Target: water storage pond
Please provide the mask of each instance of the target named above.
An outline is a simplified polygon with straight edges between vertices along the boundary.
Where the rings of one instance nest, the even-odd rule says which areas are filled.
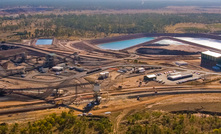
[[[36,45],[52,45],[53,39],[38,39],[36,43]]]
[[[123,49],[139,44],[149,41],[154,39],[154,37],[142,37],[144,38],[139,38],[127,40],[113,42],[101,44],[97,46],[103,49],[119,50]]]
[[[211,48],[215,48],[221,50],[221,40],[218,40],[206,38],[198,38],[184,37],[176,37],[179,39],[195,43],[199,44],[203,46],[206,46]]]
[[[150,41],[156,38],[154,37],[141,37],[143,38],[139,38],[127,40],[112,42],[108,43],[100,44],[97,46],[103,49],[119,50],[123,49],[140,44],[146,42]],[[182,37],[174,37],[185,41],[187,41],[199,44],[203,46],[207,46],[213,48],[220,49],[221,51],[221,40],[218,40],[206,38],[200,38]],[[157,42],[156,42],[157,44],[180,45],[186,45],[183,43],[171,40],[165,39]]]

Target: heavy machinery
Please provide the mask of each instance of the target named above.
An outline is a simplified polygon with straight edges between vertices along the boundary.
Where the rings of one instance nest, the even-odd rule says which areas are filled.
[[[82,97],[78,96],[77,91],[77,85],[76,88],[76,96],[72,97],[69,99],[63,100],[59,100],[55,102],[54,103],[58,105],[62,105],[68,108],[80,111],[84,113],[88,113],[92,108],[98,105],[102,102],[106,102],[109,101],[109,96],[108,92],[104,92],[102,93],[100,88],[100,84],[99,83],[95,83],[94,86],[93,92],[94,90],[93,100],[88,103],[84,108],[83,110],[70,106],[71,104],[75,104],[76,105],[80,104],[81,98]]]
[[[101,93],[100,84],[99,83],[95,83],[94,86],[94,90],[93,88],[94,94],[94,100],[87,104],[85,108],[84,106],[84,111],[87,112],[88,112],[95,106],[100,104],[101,102],[102,96],[101,98]]]

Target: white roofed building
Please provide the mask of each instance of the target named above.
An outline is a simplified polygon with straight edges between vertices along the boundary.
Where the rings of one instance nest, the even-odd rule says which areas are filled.
[[[61,71],[65,68],[59,66],[55,66],[51,68],[53,69],[51,70],[56,71]]]
[[[201,53],[201,66],[210,67],[216,66],[216,64],[220,64],[221,62],[221,53],[217,52],[213,52],[208,50],[209,51],[206,51]]]
[[[152,75],[148,75],[144,76],[144,81],[147,81],[154,80],[158,77],[154,74],[150,74]]]

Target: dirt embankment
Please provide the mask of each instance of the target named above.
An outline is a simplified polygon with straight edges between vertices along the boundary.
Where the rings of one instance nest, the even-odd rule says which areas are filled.
[[[192,55],[199,54],[199,52],[190,52],[178,50],[172,50],[157,48],[140,48],[135,51],[138,51],[136,52],[140,54],[144,54],[159,55]]]
[[[94,48],[91,47],[82,42],[80,42],[72,44],[72,47],[82,50],[93,51],[94,51]]]
[[[89,40],[88,42],[91,44],[95,44],[93,45],[99,44],[111,42],[119,41],[131,39],[143,37],[145,37],[145,34],[141,33],[139,34],[135,34],[127,35],[112,37],[108,37],[100,39]]]
[[[111,51],[105,50],[98,48],[97,48],[91,44],[87,42],[81,42],[73,44],[72,45],[73,47],[78,49],[87,51],[92,52],[90,51],[101,53],[110,54],[115,56],[119,58],[121,58],[129,56],[127,53],[124,53],[116,51]]]

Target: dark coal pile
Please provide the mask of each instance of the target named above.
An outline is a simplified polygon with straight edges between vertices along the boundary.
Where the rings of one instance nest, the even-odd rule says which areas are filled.
[[[198,54],[201,52],[189,52],[178,50],[170,50],[166,49],[152,48],[140,48],[135,51],[140,54],[144,54],[159,55],[191,55]]]

